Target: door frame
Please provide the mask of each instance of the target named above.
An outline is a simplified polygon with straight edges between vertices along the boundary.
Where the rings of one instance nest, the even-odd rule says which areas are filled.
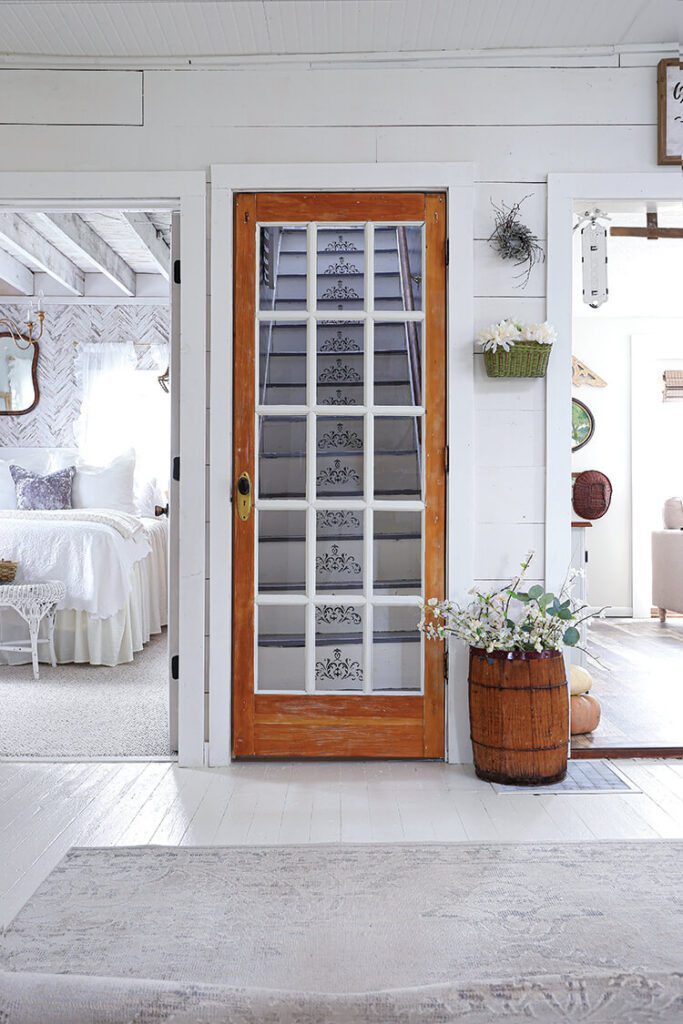
[[[231,506],[232,462],[233,313],[232,292],[233,250],[233,197],[236,192],[337,191],[387,191],[446,192],[450,254],[447,276],[447,438],[451,458],[447,483],[446,578],[449,597],[463,599],[472,584],[474,533],[474,384],[473,307],[474,165],[469,163],[412,163],[322,164],[235,164],[210,167],[210,350],[209,441],[211,456],[209,499],[211,575],[209,585],[209,765],[222,766],[231,762],[231,648],[232,510]],[[467,705],[467,656],[464,647],[452,645],[449,657],[449,680],[446,704],[446,750],[449,763],[472,761]]]
[[[568,442],[571,432],[572,373],[571,368],[573,320],[572,312],[573,234],[574,203],[578,201],[600,205],[616,200],[681,199],[681,167],[671,167],[654,172],[575,174],[548,174],[547,309],[547,318],[556,328],[558,337],[554,345],[546,382],[546,474],[545,581],[547,589],[554,590],[564,578],[571,560],[571,448]]]
[[[171,454],[181,458],[178,577],[179,628],[176,640],[180,669],[178,685],[178,762],[180,766],[203,766],[205,750],[204,673],[205,655],[205,537],[206,301],[206,176],[204,172],[0,172],[0,209],[50,209],[88,207],[157,207],[180,210],[182,275],[180,329],[180,386],[179,450]]]

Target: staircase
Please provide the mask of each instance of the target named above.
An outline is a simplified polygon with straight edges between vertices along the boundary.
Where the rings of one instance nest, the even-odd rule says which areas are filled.
[[[363,690],[364,673],[370,666],[373,691],[420,689],[420,637],[415,627],[420,612],[416,606],[373,606],[373,657],[369,667],[363,660],[364,608],[345,604],[339,595],[361,594],[365,585],[364,545],[365,517],[362,509],[345,509],[343,501],[364,498],[365,419],[353,407],[363,407],[365,379],[364,329],[358,321],[338,319],[341,312],[363,309],[365,280],[364,232],[360,229],[319,228],[316,261],[317,309],[331,309],[337,316],[317,322],[315,403],[330,409],[330,416],[317,416],[315,446],[317,498],[343,499],[338,508],[316,511],[316,592],[338,594],[333,603],[315,607],[315,690]],[[295,227],[269,229],[261,244],[261,309],[302,313],[301,321],[260,320],[258,403],[275,411],[258,418],[259,499],[300,500],[306,497],[307,418],[303,409],[288,417],[275,407],[307,405],[306,312],[307,278],[306,230]],[[421,406],[421,323],[375,319],[374,348],[373,404],[393,407],[391,416],[374,416],[374,495],[380,501],[421,501],[421,420],[401,413],[401,407]],[[374,596],[421,595],[421,515],[420,511],[375,509],[372,544]],[[259,513],[258,592],[269,595],[305,593],[306,511],[264,511]],[[258,649],[259,689],[302,689],[305,672],[305,606],[266,605],[259,608]],[[374,290],[376,311],[421,309],[421,229],[384,227],[375,229]]]

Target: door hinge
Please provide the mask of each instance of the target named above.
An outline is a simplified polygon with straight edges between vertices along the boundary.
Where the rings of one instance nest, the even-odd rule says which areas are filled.
[[[171,659],[171,676],[174,681],[177,681],[179,678],[179,655],[173,655]]]
[[[449,239],[445,239],[445,265],[448,266],[450,258],[450,250]]]
[[[179,259],[175,259],[173,265],[173,282],[178,285],[181,283],[181,263]]]
[[[449,677],[449,652],[447,647],[444,651],[444,679],[445,683],[448,683]]]
[[[174,481],[180,481],[180,456],[173,457],[172,476]]]
[[[449,471],[450,461],[449,445],[446,445],[444,451],[444,471],[447,475]]]

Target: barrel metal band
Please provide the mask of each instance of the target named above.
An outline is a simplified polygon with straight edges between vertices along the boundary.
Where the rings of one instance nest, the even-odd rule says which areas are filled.
[[[469,684],[473,686],[477,686],[481,688],[495,690],[502,690],[510,692],[527,692],[525,691],[544,693],[552,690],[567,688],[567,681],[560,683],[535,687],[529,686],[519,686],[521,687],[509,686],[493,685],[480,682],[476,680],[468,679]]]
[[[470,734],[471,742],[481,747],[499,752],[524,753],[532,753],[546,751],[558,750],[567,748],[567,741],[557,745],[536,747],[511,747],[495,746],[484,743],[476,739]]]

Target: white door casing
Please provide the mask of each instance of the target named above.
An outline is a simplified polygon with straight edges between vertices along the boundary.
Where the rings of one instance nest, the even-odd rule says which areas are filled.
[[[45,172],[0,172],[0,208],[18,210],[76,210],[84,208],[163,208],[179,211],[181,230],[182,301],[180,317],[180,379],[176,382],[180,406],[178,430],[179,450],[171,453],[181,458],[181,477],[179,486],[178,613],[177,649],[179,654],[180,676],[177,693],[178,759],[181,766],[202,766],[204,758],[205,507],[206,333],[206,181],[205,172]]]
[[[448,272],[448,433],[450,464],[448,487],[447,568],[448,594],[462,599],[472,584],[474,523],[473,354],[473,167],[469,164],[386,164],[233,165],[212,167],[210,193],[211,225],[210,331],[211,337],[209,442],[211,454],[209,498],[211,571],[209,589],[209,764],[218,766],[230,762],[231,645],[229,627],[231,616],[231,466],[232,323],[232,210],[234,193],[254,191],[443,191],[447,192],[450,257]],[[449,762],[471,761],[467,704],[467,658],[465,649],[452,647],[450,657],[450,679],[447,703],[447,742]]]

